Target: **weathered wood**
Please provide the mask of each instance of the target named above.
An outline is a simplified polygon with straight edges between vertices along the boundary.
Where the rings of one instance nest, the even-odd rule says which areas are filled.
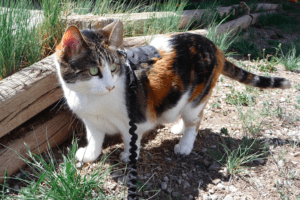
[[[53,60],[53,56],[50,56],[16,73],[0,82],[0,138],[12,130],[20,125],[57,101],[62,97],[62,91],[60,88],[56,75],[56,71]]]
[[[66,112],[62,112],[50,120],[34,128],[35,130],[28,133],[23,137],[15,141],[10,145],[4,149],[0,151],[0,183],[3,183],[4,179],[5,170],[7,170],[8,176],[10,176],[26,165],[20,157],[20,156],[28,158],[28,150],[24,144],[26,143],[32,152],[37,154],[42,153],[49,149],[49,144],[51,147],[55,147],[61,144],[67,139],[69,138],[72,132],[71,127],[71,121],[72,115]]]
[[[233,20],[229,22],[219,25],[219,27],[217,29],[217,34],[221,34],[226,32],[229,31],[233,34],[234,33],[235,33],[240,29],[245,29],[249,27],[251,25],[252,17],[249,16],[249,15],[245,15],[235,20]]]

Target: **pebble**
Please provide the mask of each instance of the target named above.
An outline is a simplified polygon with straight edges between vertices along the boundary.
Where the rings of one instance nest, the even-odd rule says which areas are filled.
[[[234,193],[237,192],[238,189],[235,187],[231,185],[230,187],[229,185],[229,190]]]
[[[232,195],[226,195],[224,199],[222,200],[232,200],[234,199],[230,196]]]
[[[184,189],[191,187],[191,185],[186,181],[184,181],[183,186]]]
[[[194,197],[191,195],[189,195],[189,199],[193,199]]]
[[[206,194],[205,194],[201,197],[203,197],[203,200],[210,200],[209,196]]]
[[[166,182],[162,182],[161,184],[161,188],[162,190],[166,190],[167,188],[167,183]]]
[[[167,192],[171,194],[172,193],[172,189],[170,187],[169,189],[168,187]]]
[[[209,167],[209,170],[214,171],[215,171],[219,170],[221,166],[220,167],[219,163],[215,162]]]
[[[214,194],[215,195],[211,195],[210,198],[212,200],[217,200],[218,199],[218,195]]]
[[[216,191],[213,189],[209,189],[208,193],[209,192],[211,194],[212,194]]]
[[[164,182],[168,182],[169,180],[170,179],[166,176],[163,178]]]
[[[224,178],[228,178],[229,174],[229,170],[226,166],[224,169],[219,171],[219,174],[220,172],[223,177]]]
[[[201,178],[199,181],[199,186],[203,185],[204,182]]]
[[[210,164],[210,162],[208,160],[204,159],[204,164],[205,166],[209,166]]]
[[[182,179],[178,178],[177,177],[176,181],[179,185],[180,184],[182,183]]]
[[[175,197],[179,197],[180,193],[178,192],[172,192],[172,196]]]
[[[265,133],[271,135],[273,134],[273,131],[271,130],[266,130]]]
[[[277,161],[279,162],[277,163],[279,167],[283,167],[284,165],[284,161],[283,160],[279,160],[281,161]]]
[[[212,182],[216,185],[222,181],[219,179],[214,179]]]
[[[221,190],[225,190],[225,186],[221,183],[219,183],[218,185],[217,183],[217,188]]]
[[[254,161],[259,164],[264,164],[266,162],[262,159],[258,159]]]
[[[172,159],[167,157],[166,159],[165,157],[166,161],[172,161]]]
[[[13,187],[15,191],[16,191],[20,189],[20,186],[18,185],[14,185],[14,187]]]

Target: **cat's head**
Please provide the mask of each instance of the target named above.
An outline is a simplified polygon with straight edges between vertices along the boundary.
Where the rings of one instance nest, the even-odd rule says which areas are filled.
[[[69,89],[78,93],[93,94],[107,94],[113,91],[116,86],[118,81],[124,72],[124,59],[116,50],[122,48],[123,42],[123,24],[118,20],[117,20],[101,29],[97,30],[86,29],[81,31],[75,26],[68,27],[63,36],[61,43],[57,46],[56,51],[57,70],[61,83]]]

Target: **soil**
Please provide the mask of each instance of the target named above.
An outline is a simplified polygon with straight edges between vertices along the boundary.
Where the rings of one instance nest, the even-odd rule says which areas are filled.
[[[267,73],[271,76],[284,77],[291,81],[292,88],[284,90],[267,90],[251,89],[224,76],[221,76],[204,111],[204,116],[192,152],[189,156],[181,156],[175,155],[173,149],[183,135],[175,135],[170,132],[171,124],[159,127],[143,137],[138,166],[138,174],[139,196],[144,199],[227,199],[300,199],[300,132],[299,128],[300,122],[300,87],[296,85],[300,83],[300,77],[298,73],[285,70],[281,63],[274,66],[278,71]],[[220,149],[223,154],[222,145],[225,141],[232,140],[231,150],[235,149],[246,135],[257,139],[268,146],[266,155],[241,167],[239,172],[228,173],[228,166],[218,164],[213,158],[210,152]],[[105,190],[108,195],[118,194],[123,195],[127,187],[124,183],[126,171],[126,163],[119,163],[114,169],[105,185]],[[119,155],[124,148],[121,138],[117,137],[107,137],[103,149],[103,154],[111,154],[106,161],[109,167],[120,162]],[[263,29],[259,27],[253,27],[255,31],[255,43],[262,48],[269,47],[265,40],[260,38],[260,34],[271,38],[278,33],[284,36],[281,42],[290,42],[295,38],[300,37],[299,33],[287,33],[277,29]],[[226,99],[226,94],[231,94],[232,91],[244,93],[248,90],[255,100],[255,105],[239,107],[228,103]],[[234,63],[256,74],[266,75],[266,72],[260,72],[258,66],[266,63],[249,60],[239,60],[231,59]],[[85,164],[81,169],[81,173],[89,173],[99,161],[92,163]],[[238,108],[245,112],[251,113],[248,120],[241,120]],[[81,147],[85,145],[84,133],[80,129],[78,135]],[[70,146],[71,141],[67,141],[59,148],[63,151]],[[224,127],[228,130],[229,136],[223,135],[220,130]],[[253,136],[247,127],[258,128]],[[62,161],[59,153],[56,149],[57,161]],[[18,182],[10,181],[9,185],[22,185]],[[269,113],[262,116],[262,112]],[[19,177],[21,173],[14,175]]]

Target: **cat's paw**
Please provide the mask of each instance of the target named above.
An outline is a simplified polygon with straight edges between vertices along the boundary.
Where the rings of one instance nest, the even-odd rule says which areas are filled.
[[[84,148],[79,148],[76,153],[76,160],[77,160],[84,163],[95,161],[101,153],[101,151],[99,152],[94,151],[90,150],[86,147]]]
[[[120,160],[127,163],[130,161],[129,156],[132,155],[128,152],[123,151],[120,155]],[[138,160],[139,155],[139,151],[137,152],[137,156],[136,160]]]
[[[183,145],[181,146],[180,144],[176,144],[174,148],[174,149],[175,154],[185,155],[189,155],[191,152],[193,147],[192,147],[188,145]]]
[[[184,130],[184,123],[182,119],[180,119],[180,121],[174,125],[172,126],[171,131],[173,134],[179,134],[183,132]]]

